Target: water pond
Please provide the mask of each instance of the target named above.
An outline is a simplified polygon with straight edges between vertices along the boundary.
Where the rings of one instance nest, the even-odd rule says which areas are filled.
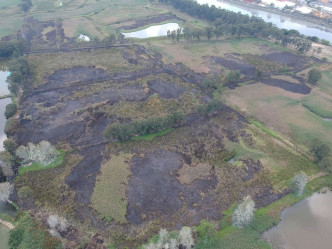
[[[148,28],[133,32],[127,33],[121,33],[127,38],[149,38],[154,37],[165,36],[167,35],[167,31],[170,30],[171,31],[176,30],[181,27],[176,23],[166,23],[168,24],[156,25],[152,26],[148,27]]]
[[[267,240],[271,244],[273,249],[324,249],[331,248],[332,242],[332,214],[331,210],[332,204],[332,192],[328,191],[327,193],[316,193],[310,197],[299,202],[293,206],[286,209],[281,213],[281,222],[275,227],[269,230],[263,234],[263,238]]]

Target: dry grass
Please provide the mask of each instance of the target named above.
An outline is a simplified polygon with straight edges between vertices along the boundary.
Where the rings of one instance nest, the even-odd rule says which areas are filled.
[[[201,179],[202,177],[210,175],[211,166],[209,164],[205,163],[198,163],[200,164],[192,165],[184,164],[180,170],[178,172],[179,176],[177,178],[181,183],[182,184],[189,184],[193,182],[193,181],[197,179]]]
[[[113,155],[109,162],[103,164],[101,168],[101,173],[97,176],[95,188],[92,196],[91,201],[95,210],[103,217],[107,219],[113,219],[119,223],[126,223],[126,210],[128,201],[126,199],[126,191],[129,178],[131,174],[130,169],[128,163],[131,160],[132,156],[131,154],[120,154],[117,156]]]
[[[210,62],[205,58],[211,56],[219,56],[221,57],[228,53],[251,54],[260,55],[265,52],[274,47],[275,46],[271,43],[257,39],[251,39],[237,39],[202,41],[183,41],[173,44],[172,41],[164,39],[158,39],[149,41],[150,49],[157,51],[163,55],[163,61],[166,63],[174,63],[181,62],[194,71],[198,73],[209,73],[211,67]]]
[[[87,35],[91,38],[95,37],[102,38],[106,36],[99,32],[94,24],[91,20],[87,18],[81,17],[82,18],[68,19],[64,20],[63,22],[63,26],[64,32],[66,37],[77,37],[80,35],[78,34],[83,34]]]

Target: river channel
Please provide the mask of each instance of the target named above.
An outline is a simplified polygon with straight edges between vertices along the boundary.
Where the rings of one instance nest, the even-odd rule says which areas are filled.
[[[313,24],[307,21],[300,20],[295,17],[290,17],[266,11],[260,10],[256,10],[254,6],[251,8],[220,0],[221,1],[215,0],[196,0],[197,3],[202,4],[208,4],[209,6],[214,5],[217,7],[235,12],[241,12],[242,14],[246,14],[250,16],[255,15],[253,16],[261,17],[264,21],[272,23],[279,28],[284,29],[294,29],[307,36],[316,36],[322,39],[329,40],[332,44],[332,32],[328,32],[325,28],[317,25],[318,24]]]

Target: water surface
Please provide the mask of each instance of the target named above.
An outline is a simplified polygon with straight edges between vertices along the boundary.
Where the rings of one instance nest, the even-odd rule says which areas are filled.
[[[250,16],[255,15],[253,16],[261,17],[264,21],[272,23],[279,28],[284,29],[294,29],[307,36],[316,36],[322,39],[329,40],[332,44],[332,32],[328,32],[325,28],[316,24],[313,24],[307,21],[299,20],[294,17],[294,18],[266,11],[261,10],[257,10],[253,8],[237,5],[232,3],[228,3],[223,1],[213,0],[195,0],[200,4],[208,4],[209,6],[214,5],[217,7],[235,12],[241,12],[242,14],[246,14]]]
[[[284,210],[281,215],[281,222],[275,227],[264,233],[263,237],[271,244],[273,248],[282,249],[325,249],[332,248],[332,192],[328,191],[326,194],[316,193],[310,197],[298,203],[291,207]]]
[[[149,38],[154,37],[165,36],[167,35],[167,31],[170,30],[171,31],[176,30],[181,27],[176,23],[166,23],[168,24],[156,25],[152,26],[148,27],[148,28],[133,32],[127,33],[121,33],[127,38]]]
[[[9,236],[9,229],[8,229],[5,227],[1,225],[0,226],[0,249],[7,249],[9,248],[8,244]]]
[[[0,71],[0,96],[6,95],[10,93],[8,89],[8,83],[6,81],[8,74],[8,72],[6,71]]]

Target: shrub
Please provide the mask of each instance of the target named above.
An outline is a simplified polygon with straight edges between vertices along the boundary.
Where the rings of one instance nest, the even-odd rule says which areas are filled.
[[[248,196],[244,198],[244,199],[238,206],[235,210],[233,214],[233,226],[240,228],[242,228],[250,224],[253,219],[254,215],[255,208],[255,204],[253,200],[252,200],[250,196]]]
[[[331,150],[329,146],[328,145],[321,142],[320,140],[316,139],[312,142],[312,143],[310,151],[314,154],[314,161],[317,163],[321,161],[324,158],[328,156]]]
[[[296,174],[293,179],[291,185],[294,195],[295,193],[298,197],[299,196],[303,195],[304,189],[307,183],[307,177],[305,173],[303,172],[299,172],[301,173]]]
[[[15,103],[11,103],[7,105],[6,108],[4,115],[5,115],[6,119],[10,118],[11,117],[16,113],[17,109],[17,105]]]

